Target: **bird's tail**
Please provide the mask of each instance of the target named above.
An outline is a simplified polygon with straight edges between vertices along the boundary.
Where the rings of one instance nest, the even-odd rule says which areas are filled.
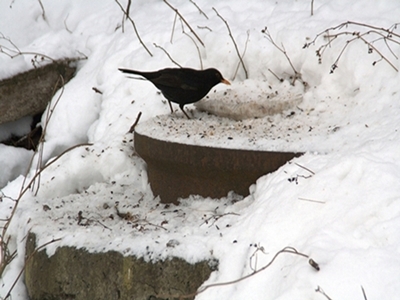
[[[143,72],[138,71],[129,69],[119,68],[118,70],[124,73],[133,74],[140,75],[144,76],[142,74]]]

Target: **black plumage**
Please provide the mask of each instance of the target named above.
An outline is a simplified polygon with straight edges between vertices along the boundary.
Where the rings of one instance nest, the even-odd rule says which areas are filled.
[[[230,84],[221,74],[218,70],[212,68],[204,70],[198,70],[187,68],[168,68],[153,72],[145,72],[121,68],[118,69],[125,73],[139,75],[152,82],[162,93],[169,102],[171,110],[173,113],[171,102],[177,103],[188,119],[189,117],[184,110],[184,105],[196,102],[200,100],[207,95],[211,88],[220,83]]]

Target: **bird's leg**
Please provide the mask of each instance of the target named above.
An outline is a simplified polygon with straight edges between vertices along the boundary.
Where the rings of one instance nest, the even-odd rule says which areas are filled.
[[[190,118],[187,114],[184,109],[184,106],[183,105],[179,105],[180,108],[187,118],[187,119],[191,119]]]
[[[172,114],[174,112],[172,106],[171,101],[167,100],[169,104],[171,112]]]

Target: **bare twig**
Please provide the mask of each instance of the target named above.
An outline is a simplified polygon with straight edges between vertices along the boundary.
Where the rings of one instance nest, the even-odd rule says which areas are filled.
[[[313,175],[315,175],[315,173],[311,170],[297,163],[294,164],[301,168],[309,172]]]
[[[122,18],[122,31],[124,34],[125,30],[125,20],[127,20],[129,16],[130,12],[131,0],[128,0],[126,11],[126,13]]]
[[[131,4],[131,0],[128,0],[126,11],[127,13],[127,18],[129,16]]]
[[[281,78],[274,73],[271,69],[268,69],[268,71],[272,74],[281,82],[285,81],[283,80],[285,79]]]
[[[67,20],[69,16],[69,12],[64,20],[64,26],[66,30],[70,33],[72,33],[72,31],[68,28],[67,21]]]
[[[392,49],[391,45],[400,45],[400,34],[395,32],[395,31],[400,23],[396,23],[388,28],[384,28],[362,23],[350,21],[347,21],[336,26],[328,28],[316,35],[314,39],[310,42],[305,44],[302,48],[307,48],[311,45],[315,45],[316,41],[321,37],[327,39],[328,41],[320,46],[316,51],[319,63],[322,63],[322,57],[326,49],[330,48],[335,40],[341,40],[338,38],[348,36],[349,38],[343,43],[345,43],[331,67],[330,73],[334,72],[338,66],[339,61],[345,51],[350,44],[358,40],[361,41],[367,45],[367,53],[370,54],[374,52],[378,54],[380,60],[376,60],[372,63],[373,67],[379,61],[385,61],[398,73],[398,69],[390,59],[380,50],[374,44],[380,41],[383,41],[386,48],[396,61],[398,57]],[[351,30],[347,30],[351,26],[356,27],[361,27],[365,31]]]
[[[194,44],[197,50],[200,63],[200,69],[202,70],[204,68],[202,59],[200,49],[193,38],[188,34],[185,32],[182,33],[184,34],[190,38]]]
[[[368,300],[366,294],[365,290],[364,289],[362,285],[361,287],[362,291],[364,299],[364,300]]]
[[[175,7],[172,6],[167,0],[163,0],[164,2],[165,3],[180,17],[185,24],[190,30],[201,44],[203,47],[204,45],[204,44],[200,38],[193,29],[190,25]]]
[[[141,118],[142,112],[139,112],[136,119],[134,123],[130,128],[129,133],[133,133],[135,129],[135,128],[139,122],[140,118]]]
[[[334,300],[328,296],[322,289],[319,285],[315,291],[320,293],[325,296],[328,300]]]
[[[119,2],[120,1],[116,0],[115,1],[123,12],[128,20],[130,21],[132,25],[136,35],[140,43],[148,53],[150,56],[154,56],[153,55],[150,51],[146,46],[142,40],[136,27],[135,23],[131,17],[130,18],[129,14]],[[128,6],[129,8],[129,5]]]
[[[38,176],[46,169],[61,158],[62,156],[76,148],[84,146],[92,146],[92,144],[90,143],[81,143],[83,144],[78,144],[71,147],[65,150],[55,158],[49,162],[43,167],[38,171],[35,174],[30,181],[26,187],[22,189],[20,193],[16,202],[20,202],[19,201],[26,192],[30,189],[32,185],[35,181]],[[11,219],[9,219],[7,223],[3,228],[3,232],[1,236],[4,237]],[[14,205],[13,209],[10,214],[12,217],[15,213],[17,206],[18,205]]]
[[[241,56],[242,60],[247,50],[247,47],[249,39],[249,34],[250,36],[249,30],[245,33],[247,33],[247,36],[244,49],[243,52],[243,54]],[[236,70],[233,77],[233,81],[235,79],[241,63],[239,62],[236,68]]]
[[[214,214],[204,220],[204,222],[200,224],[200,226],[204,224],[206,224],[210,226],[208,227],[212,227],[215,223],[216,222],[221,218],[228,215],[232,215],[239,216],[239,214],[231,212],[227,212],[229,213],[219,214]],[[209,223],[212,219],[213,221],[210,225]]]
[[[26,263],[29,262],[36,253],[50,244],[57,242],[61,240],[61,238],[57,238],[59,239],[53,239],[50,241],[40,246],[34,250],[26,260],[24,265],[20,271],[18,275],[10,288],[4,299],[8,299],[11,295],[11,293],[18,281],[22,275],[26,267]]]
[[[179,15],[175,14],[174,20],[172,28],[171,33],[170,43],[172,44],[173,42],[173,38],[175,30],[176,23],[177,17]]]
[[[43,5],[41,1],[42,0],[38,0],[40,7],[41,5],[42,13],[42,17],[46,22],[45,11],[44,6]]]
[[[302,79],[302,77],[301,73],[297,71],[292,62],[285,49],[284,45],[278,46],[273,39],[267,27],[266,27],[261,31],[264,35],[265,33],[265,36],[272,44],[274,46],[282,53],[283,53],[287,60],[294,73],[294,75],[291,84],[294,85],[296,80],[298,80],[305,86],[303,87],[307,87],[308,84]],[[274,74],[278,79],[280,77],[278,77]]]
[[[205,14],[203,10],[201,10],[199,6],[192,0],[188,0],[193,4],[194,4],[195,7],[199,10],[200,14],[204,15],[206,19],[209,19],[207,15]]]
[[[51,119],[55,109],[59,102],[63,94],[64,90],[65,81],[62,75],[60,75],[53,89],[53,93],[51,94],[55,95],[55,94],[58,89],[59,84],[61,81],[61,91],[53,106],[50,106],[46,114],[45,124],[43,128],[42,134],[40,138],[38,148],[38,152],[37,150],[38,155],[37,170],[41,168],[43,161],[44,142],[47,131],[48,125]],[[38,180],[37,189],[35,193],[36,196],[38,191],[39,190],[40,182],[40,177],[39,175]],[[33,182],[32,189],[33,189],[34,184]],[[24,183],[26,178],[25,176]]]
[[[184,27],[182,22],[183,22],[181,19],[181,23],[182,33],[184,34],[191,39],[197,50],[200,63],[200,68],[203,69],[203,63],[200,50],[198,46],[193,37],[192,37],[187,33],[185,32]]]
[[[314,12],[314,0],[311,0],[311,16],[313,16]]]
[[[229,285],[235,284],[256,275],[265,270],[272,265],[278,256],[284,253],[285,253],[302,256],[306,258],[309,258],[309,256],[305,254],[298,252],[295,248],[291,247],[286,247],[276,253],[267,265],[266,265],[260,269],[252,273],[235,280],[224,282],[211,284],[201,287],[195,292],[190,294],[184,295],[157,295],[157,297],[162,298],[172,298],[185,299],[192,298],[205,291],[210,288]]]
[[[305,198],[300,197],[297,199],[304,201],[306,201],[316,203],[325,204],[326,202],[318,200],[316,200]]]
[[[0,40],[4,40],[9,43],[12,47],[3,46],[5,45],[0,45],[0,53],[2,53],[6,55],[11,58],[14,58],[23,55],[33,55],[33,57],[31,61],[34,67],[35,67],[46,59],[55,62],[56,60],[47,55],[35,52],[26,51],[22,51],[18,48],[16,44],[12,42],[10,38],[4,36],[4,34],[0,33]]]
[[[262,252],[263,254],[267,254],[263,246],[258,245],[257,244],[256,249],[252,255],[250,257],[250,267],[254,272],[258,270],[257,269],[258,255],[257,257],[258,252]],[[252,262],[254,259],[254,267],[252,266]]]
[[[161,49],[168,57],[171,61],[173,63],[179,67],[182,68],[182,66],[172,58],[168,52],[162,47],[158,45],[155,43],[152,44],[157,48]]]
[[[206,29],[210,31],[211,33],[212,31],[212,29],[206,26],[197,26],[197,28],[202,29]]]
[[[240,62],[242,65],[243,69],[245,73],[245,78],[248,79],[248,73],[245,65],[236,43],[235,39],[234,39],[228,23],[218,12],[213,6],[212,8],[216,13],[219,18],[224,22],[228,30],[229,35],[231,39],[232,40],[237,54],[239,58]]]

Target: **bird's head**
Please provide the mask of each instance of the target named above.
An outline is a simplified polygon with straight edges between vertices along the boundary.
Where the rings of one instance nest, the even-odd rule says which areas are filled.
[[[217,69],[212,68],[207,70],[207,72],[209,72],[215,78],[216,82],[217,83],[215,84],[222,83],[229,85],[231,84],[228,80],[224,79],[222,75]]]

